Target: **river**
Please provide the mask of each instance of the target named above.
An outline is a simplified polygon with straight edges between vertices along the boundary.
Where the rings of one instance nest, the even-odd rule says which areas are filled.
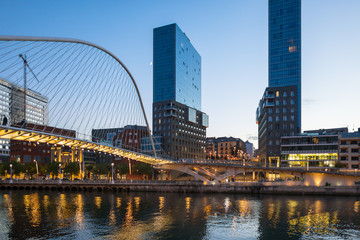
[[[192,239],[196,240],[201,239],[273,239],[277,240],[286,239],[360,239],[360,197],[271,195],[217,194],[204,194],[139,192],[127,193],[99,192],[66,192],[48,191],[0,190],[0,239]]]

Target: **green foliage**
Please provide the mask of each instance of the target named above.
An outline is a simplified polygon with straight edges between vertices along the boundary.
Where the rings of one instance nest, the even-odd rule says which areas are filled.
[[[54,178],[54,175],[57,175],[59,171],[59,163],[57,162],[51,162],[47,164],[46,169],[48,173],[52,175],[52,178]]]
[[[100,163],[95,165],[95,169],[92,171],[96,174],[101,174],[99,175],[106,174],[107,174],[111,172],[111,165],[108,163]]]
[[[64,173],[70,174],[70,177],[72,181],[72,175],[77,174],[79,174],[80,170],[80,167],[78,162],[70,162],[65,165],[64,170],[63,168]]]
[[[146,163],[141,162],[137,162],[137,163],[133,165],[132,169],[134,174],[147,175],[149,176],[152,175],[152,171],[153,169],[151,165]]]
[[[120,175],[121,175],[129,173],[129,164],[127,163],[122,163],[115,165],[117,171],[118,170]]]
[[[345,168],[346,166],[347,165],[340,162],[338,160],[335,164],[335,168]]]
[[[94,168],[94,166],[92,165],[86,165],[85,168],[87,172],[93,172]]]
[[[35,164],[28,164],[24,165],[24,174],[25,172],[28,176],[29,177],[32,179],[32,176],[37,173]]]
[[[6,171],[5,163],[1,163],[3,164],[0,164],[0,175],[5,175],[5,169]]]

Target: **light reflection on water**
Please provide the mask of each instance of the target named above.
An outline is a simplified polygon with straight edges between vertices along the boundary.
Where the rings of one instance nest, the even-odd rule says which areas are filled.
[[[19,191],[0,191],[0,239],[22,239],[26,238],[39,239],[184,239],[317,239],[321,238],[350,239],[360,239],[359,197],[288,196],[265,196],[233,194],[135,193],[62,192],[42,191],[36,192]]]

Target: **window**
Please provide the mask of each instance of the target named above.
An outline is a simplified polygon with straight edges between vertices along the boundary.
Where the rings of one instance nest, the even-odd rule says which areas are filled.
[[[293,97],[294,95],[294,91],[290,91],[290,96]]]
[[[279,91],[276,91],[276,97],[279,97]]]
[[[347,149],[341,149],[341,153],[347,153]]]
[[[276,113],[280,113],[280,109],[278,108],[276,108]]]
[[[352,162],[353,161],[355,161],[359,160],[359,157],[351,157]]]
[[[351,141],[352,146],[353,145],[356,145],[357,143],[357,141]]]
[[[272,108],[268,109],[268,113],[272,114],[270,113],[272,113],[272,109],[270,109]]]
[[[359,149],[351,149],[352,154],[353,153],[355,153],[359,152]]]
[[[276,122],[280,121],[279,120],[279,116],[276,116]]]
[[[346,161],[347,159],[347,157],[342,156],[341,159],[341,161]]]
[[[283,112],[284,114],[287,113],[287,109],[285,108],[283,108]]]
[[[291,99],[291,105],[294,105],[294,101],[295,100]]]
[[[283,116],[283,121],[287,121],[287,116]]]
[[[268,121],[271,122],[272,122],[272,118],[273,117],[269,116]]]
[[[294,115],[291,115],[290,119],[291,117],[291,121],[294,121]]]
[[[276,100],[276,105],[279,105],[280,103],[280,101],[278,100]]]
[[[283,97],[287,97],[287,95],[286,91],[284,91],[283,96]]]
[[[285,104],[286,106],[287,102],[284,98],[283,103],[284,106]]]
[[[290,111],[292,113],[296,112],[295,111],[294,108],[291,108]]]

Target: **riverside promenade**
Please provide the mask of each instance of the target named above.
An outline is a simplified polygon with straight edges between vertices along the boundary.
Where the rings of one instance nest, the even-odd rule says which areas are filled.
[[[104,181],[100,180],[96,181],[71,181],[49,180],[0,180],[0,190],[20,190],[43,191],[96,191],[100,192],[104,191],[121,192],[168,192],[197,193],[232,193],[255,194],[290,194],[313,195],[339,195],[360,196],[360,186],[305,186],[302,181],[265,182],[236,182],[216,184],[206,183],[199,181],[174,181],[176,180],[162,181],[158,180],[154,181]]]

